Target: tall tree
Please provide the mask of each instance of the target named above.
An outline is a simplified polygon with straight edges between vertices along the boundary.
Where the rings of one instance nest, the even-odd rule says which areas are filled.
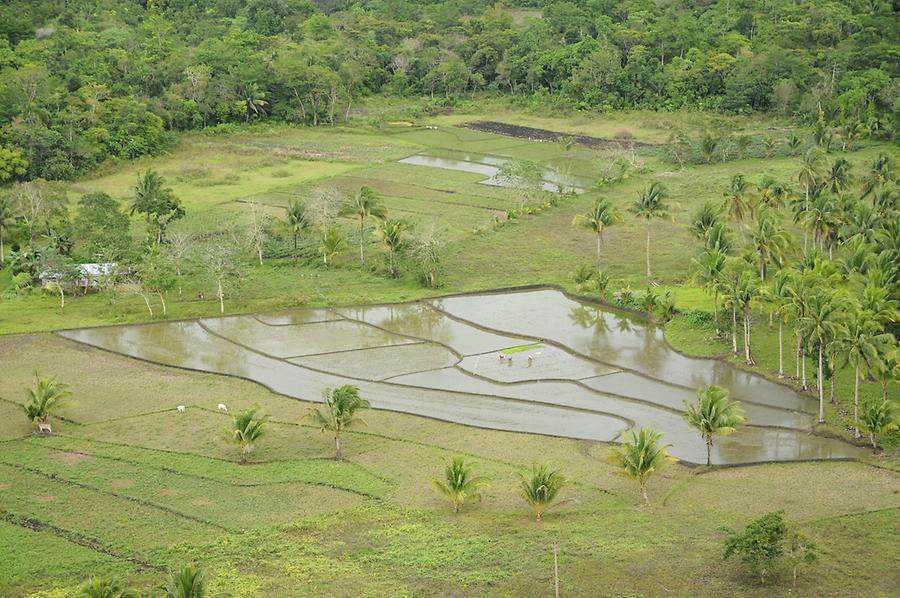
[[[607,199],[600,197],[594,203],[587,212],[575,216],[573,220],[573,225],[583,227],[592,231],[596,237],[596,258],[597,270],[601,271],[601,247],[604,241],[603,234],[606,228],[617,222],[621,219],[621,215],[610,203]]]
[[[712,292],[714,297],[714,323],[716,331],[716,338],[720,338],[719,315],[719,295],[724,283],[724,279],[726,260],[725,254],[715,249],[704,251],[698,258],[694,259],[696,280],[700,283],[707,292]]]
[[[293,246],[295,251],[297,250],[299,237],[303,232],[311,227],[312,222],[305,203],[298,200],[290,202],[287,208],[286,219],[287,226],[293,238]]]
[[[344,430],[361,425],[367,425],[365,421],[358,416],[356,412],[370,407],[369,402],[359,396],[359,387],[352,385],[344,385],[334,389],[327,389],[324,394],[324,406],[320,408],[311,407],[303,418],[310,417],[316,426],[320,427],[322,431],[330,431],[334,434],[335,450],[335,459],[342,460],[341,434]]]
[[[356,216],[359,220],[359,245],[360,263],[365,264],[364,251],[364,237],[366,220],[373,218],[380,220],[387,218],[387,210],[381,202],[374,190],[367,186],[363,186],[360,191],[353,195],[342,207],[340,213],[346,216]]]
[[[881,327],[870,312],[857,307],[849,312],[847,319],[847,332],[841,339],[839,350],[854,368],[854,434],[856,438],[860,438],[859,423],[859,383],[863,376],[875,372],[884,367],[884,356],[890,348],[892,335],[882,332]]]
[[[661,441],[663,434],[650,428],[641,428],[637,433],[633,430],[623,433],[623,441],[619,446],[614,448],[610,457],[610,462],[619,468],[618,474],[638,482],[644,505],[649,505],[649,499],[646,489],[647,482],[652,476],[675,459],[668,456],[667,449],[670,445],[663,445]]]
[[[406,242],[405,234],[407,227],[406,221],[398,220],[390,220],[388,219],[381,222],[376,233],[388,249],[389,257],[389,273],[392,278],[398,274],[395,265],[395,256],[398,251],[402,249]]]
[[[137,184],[133,189],[133,198],[129,209],[132,215],[136,213],[143,214],[152,231],[153,236],[157,245],[161,243],[168,224],[183,217],[185,213],[180,201],[175,195],[172,189],[164,187],[165,181],[159,174],[152,170],[148,170],[143,176],[139,175]]]
[[[801,317],[800,322],[804,336],[816,345],[818,353],[818,370],[817,381],[819,400],[819,423],[825,423],[824,394],[824,360],[826,349],[826,344],[837,341],[845,331],[843,304],[839,295],[831,288],[820,286],[808,297],[805,313]]]
[[[646,275],[648,279],[652,278],[650,261],[651,227],[651,221],[655,218],[671,219],[670,208],[666,202],[667,194],[666,188],[660,182],[653,182],[639,194],[638,198],[634,201],[630,209],[637,217],[642,218],[646,221]]]
[[[714,385],[698,389],[697,394],[698,399],[696,404],[690,404],[685,401],[685,411],[684,416],[688,424],[698,430],[706,443],[707,453],[707,466],[711,465],[711,454],[713,446],[713,436],[718,435],[728,435],[736,431],[737,426],[745,424],[747,420],[738,402],[730,400],[728,391],[722,387]]]
[[[794,244],[793,239],[789,231],[782,227],[776,213],[771,208],[765,208],[760,210],[757,216],[757,223],[755,228],[750,234],[750,247],[758,264],[760,280],[765,281],[769,265],[781,266]]]

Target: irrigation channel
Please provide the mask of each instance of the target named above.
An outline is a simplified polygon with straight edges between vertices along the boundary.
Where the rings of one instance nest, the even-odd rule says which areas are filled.
[[[637,317],[571,299],[557,290],[543,289],[447,297],[404,304],[304,310],[60,331],[63,337],[110,351],[161,364],[230,375],[255,381],[278,393],[308,401],[321,401],[322,390],[349,382],[358,385],[373,407],[479,427],[609,442],[632,426],[650,426],[663,432],[674,456],[692,463],[705,463],[705,446],[698,433],[683,420],[684,400],[693,401],[697,387],[716,383],[725,387],[741,402],[751,423],[734,434],[717,439],[712,459],[719,464],[854,458],[864,451],[849,444],[809,433],[815,421],[815,401],[779,384],[714,359],[687,358],[672,349],[664,339],[662,329]]]

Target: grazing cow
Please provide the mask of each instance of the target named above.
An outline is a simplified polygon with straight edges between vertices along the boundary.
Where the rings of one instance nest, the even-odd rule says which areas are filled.
[[[177,411],[180,413],[184,413],[186,409],[184,405],[178,405],[177,407]]]
[[[528,361],[528,365],[530,368],[533,364],[534,360],[534,355],[530,354],[527,357]]]
[[[228,412],[228,409],[226,405],[222,403],[219,403],[217,408],[218,408],[219,411]]]
[[[39,433],[43,433],[52,434],[52,429],[50,424],[45,422],[39,422],[38,425],[38,429]]]

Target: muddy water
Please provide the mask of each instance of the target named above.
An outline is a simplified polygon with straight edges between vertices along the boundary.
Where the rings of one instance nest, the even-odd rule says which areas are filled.
[[[508,182],[497,177],[505,160],[489,156],[475,155],[466,155],[459,159],[423,154],[416,154],[400,160],[400,163],[473,173],[486,176],[480,183],[493,186],[507,187],[511,186]],[[551,170],[543,169],[542,174],[542,187],[544,191],[553,192],[568,192],[583,193],[588,183],[574,176],[566,176]]]
[[[77,330],[60,333],[68,338],[157,363],[237,376],[259,382],[279,393],[304,400],[319,401],[323,389],[346,383],[356,383],[375,407],[482,427],[610,442],[629,426],[651,426],[664,432],[674,455],[690,462],[705,461],[705,448],[698,434],[687,426],[681,415],[684,400],[693,400],[697,386],[713,383],[725,386],[743,403],[752,425],[716,442],[714,461],[728,463],[854,457],[863,451],[844,443],[811,435],[815,403],[785,387],[717,361],[686,358],[667,346],[659,329],[634,318],[572,301],[554,290],[447,298],[401,305],[291,311],[268,314]],[[500,361],[498,350],[537,343],[541,343]]]

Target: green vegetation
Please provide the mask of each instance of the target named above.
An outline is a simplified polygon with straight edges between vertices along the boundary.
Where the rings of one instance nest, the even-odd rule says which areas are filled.
[[[755,576],[784,593],[782,574],[792,569],[799,594],[892,593],[897,534],[900,269],[900,192],[898,188],[897,7],[886,2],[627,3],[530,1],[517,8],[491,2],[311,2],[291,0],[88,1],[12,0],[0,6],[0,330],[0,388],[0,555],[0,594],[51,597],[83,593],[121,596],[127,586],[147,591],[172,571],[167,595],[323,595],[545,594],[551,569],[564,594],[688,594],[701,578],[708,594],[754,594],[715,558],[722,527],[747,529],[726,539],[726,556],[740,555]],[[649,315],[676,349],[775,378],[819,399],[818,432],[873,446],[867,463],[807,463],[692,471],[669,460],[657,431],[641,430],[613,449],[589,443],[480,430],[377,411],[366,413],[372,429],[356,427],[366,402],[351,385],[330,391],[324,406],[301,405],[248,383],[134,362],[37,333],[75,327],[317,306],[399,302],[441,294],[547,283]],[[685,415],[707,443],[745,422],[723,390],[703,387]],[[453,519],[425,475],[455,454],[438,486],[456,510],[469,498],[485,496],[485,505]],[[660,496],[652,508],[633,509],[633,489],[619,477],[638,482],[645,505],[650,476]],[[521,517],[522,493],[539,519],[550,506],[558,514],[538,527]],[[462,170],[400,162],[410,157],[470,165]],[[318,429],[334,433],[336,460],[323,448]],[[799,565],[820,561],[816,575],[795,579]],[[534,459],[559,463],[567,475],[537,464]],[[219,400],[236,410],[228,427]],[[508,355],[541,347],[531,344],[502,350]]]
[[[483,496],[482,492],[491,484],[488,478],[472,476],[472,466],[467,464],[462,457],[452,457],[451,462],[445,467],[445,480],[434,479],[433,483],[439,492],[448,498],[452,505],[454,513],[458,513],[461,506],[467,502],[476,502],[481,500]]]
[[[715,385],[699,389],[697,393],[698,399],[696,404],[685,403],[686,410],[684,416],[688,423],[699,431],[707,446],[707,466],[711,465],[711,454],[713,446],[713,436],[718,435],[727,435],[735,432],[738,426],[747,422],[739,403],[729,399],[727,389]]]
[[[758,591],[721,562],[722,527],[739,529],[768,512],[784,508],[786,521],[818,548],[815,575],[799,575],[794,591],[809,594],[860,584],[876,595],[890,593],[897,520],[898,479],[894,472],[851,462],[779,464],[717,469],[700,474],[676,462],[653,477],[654,505],[643,510],[633,481],[621,478],[604,458],[610,449],[606,444],[477,429],[376,410],[365,414],[370,427],[345,430],[344,459],[338,462],[314,425],[297,425],[297,417],[309,406],[237,379],[167,368],[81,347],[51,334],[0,338],[4,375],[0,381],[0,472],[3,519],[0,523],[0,549],[12,557],[0,565],[1,594],[15,596],[56,588],[74,595],[89,574],[120,579],[124,587],[146,590],[159,584],[166,574],[142,568],[136,561],[178,572],[189,561],[207,569],[208,594],[226,593],[251,597],[291,593],[297,586],[335,595],[433,594],[526,594],[538,590],[551,592],[552,544],[558,545],[561,593],[591,593],[601,576],[617,591],[650,595],[663,585],[673,593],[690,593],[701,577],[709,594],[751,595]],[[72,398],[53,420],[53,436],[36,436],[14,401],[25,400],[21,390],[33,383],[33,366],[70,383]],[[445,497],[434,491],[431,477],[446,465],[448,453],[478,464],[477,475],[491,478],[482,504],[454,517]],[[538,527],[523,511],[520,475],[529,476],[534,458],[565,464],[567,483],[557,500],[565,500]],[[232,418],[214,408],[220,401],[236,412],[257,405],[270,415],[267,436],[253,450],[253,465],[239,465],[239,452],[221,434]],[[788,560],[769,583],[778,594],[791,584]],[[116,371],[104,386],[84,371]],[[41,564],[19,557],[41,551]],[[189,407],[183,415],[173,409],[180,402]]]
[[[646,489],[646,485],[650,478],[675,460],[667,454],[666,450],[669,445],[661,445],[662,433],[649,428],[642,428],[638,431],[630,430],[623,433],[623,440],[621,444],[613,448],[608,461],[618,468],[617,474],[637,482],[645,506],[649,506],[649,499]]]

